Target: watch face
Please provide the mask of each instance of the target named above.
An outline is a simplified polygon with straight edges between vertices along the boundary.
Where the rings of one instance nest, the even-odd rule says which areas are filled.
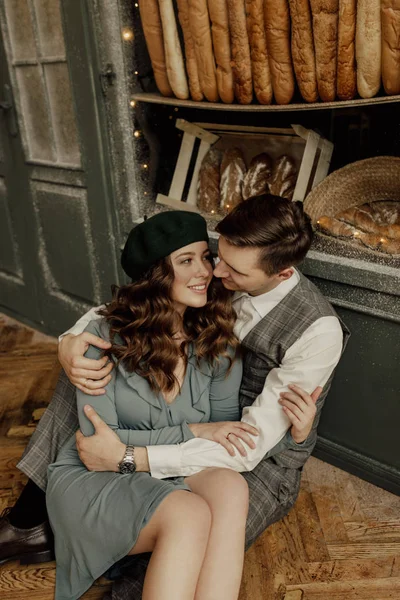
[[[126,474],[133,473],[136,471],[136,467],[135,463],[131,462],[122,462],[124,463],[120,463],[119,468],[121,474]]]

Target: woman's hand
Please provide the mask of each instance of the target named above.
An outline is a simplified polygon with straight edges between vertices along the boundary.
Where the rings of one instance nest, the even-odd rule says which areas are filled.
[[[317,387],[310,395],[297,385],[289,385],[290,392],[284,392],[280,393],[280,398],[279,402],[292,424],[291,430],[291,434],[294,441],[299,444],[306,440],[311,431],[316,413],[316,403],[322,391],[322,387]]]
[[[189,424],[189,427],[193,434],[197,437],[220,443],[228,452],[231,456],[235,456],[235,447],[242,456],[246,456],[247,453],[241,441],[251,448],[255,448],[255,443],[252,439],[249,434],[255,436],[259,435],[257,429],[242,421],[236,422],[224,421],[222,422],[214,422]]]
[[[105,387],[111,379],[110,373],[113,367],[112,362],[105,356],[98,360],[85,358],[84,355],[90,344],[101,349],[107,349],[112,345],[103,339],[87,332],[84,332],[76,336],[69,334],[62,338],[59,344],[58,351],[58,358],[69,380],[79,389],[86,394],[95,396],[105,394]]]

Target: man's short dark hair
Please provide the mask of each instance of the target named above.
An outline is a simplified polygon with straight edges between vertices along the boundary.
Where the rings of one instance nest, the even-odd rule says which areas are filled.
[[[238,247],[254,247],[260,249],[260,266],[269,276],[278,273],[284,269],[301,263],[306,255],[311,245],[313,234],[310,217],[303,211],[303,203],[290,201],[285,198],[268,194],[262,194],[242,202],[217,225],[216,230],[232,245]]]

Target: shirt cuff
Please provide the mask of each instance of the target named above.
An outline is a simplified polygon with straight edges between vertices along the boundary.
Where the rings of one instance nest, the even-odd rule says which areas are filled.
[[[154,446],[146,446],[147,450],[150,472],[153,477],[160,479],[166,478],[174,476],[181,466],[181,462],[180,449],[178,445],[158,445]]]
[[[188,423],[185,421],[181,424],[183,439],[184,443],[185,442],[195,437],[193,433],[189,427]]]

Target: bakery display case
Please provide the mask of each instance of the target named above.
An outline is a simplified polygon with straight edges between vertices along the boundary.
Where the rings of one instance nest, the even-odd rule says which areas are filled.
[[[244,180],[256,157],[267,175],[281,156],[292,156],[297,174],[286,190],[293,198],[303,200],[312,218],[316,232],[314,243],[301,269],[321,289],[351,330],[352,336],[340,365],[321,420],[316,455],[389,490],[400,494],[400,461],[397,427],[400,416],[398,369],[400,361],[400,256],[398,249],[400,186],[400,99],[397,79],[386,75],[400,73],[386,68],[380,69],[378,90],[360,92],[357,82],[358,72],[353,73],[352,86],[346,98],[344,92],[328,98],[317,84],[318,99],[304,99],[293,64],[294,88],[289,102],[279,104],[274,87],[270,105],[261,103],[254,81],[251,103],[239,103],[234,87],[234,102],[225,102],[219,90],[217,99],[208,89],[208,97],[180,97],[166,88],[160,93],[148,51],[140,15],[140,4],[121,1],[121,30],[135,33],[132,39],[122,42],[128,87],[125,99],[131,111],[125,129],[131,132],[133,152],[131,165],[135,180],[135,190],[131,202],[139,218],[177,205],[158,202],[163,198],[185,204],[187,210],[199,210],[207,218],[212,244],[216,248],[215,222],[222,217],[226,198],[221,201],[221,178],[213,185],[219,195],[213,206],[206,194],[199,197],[198,187],[202,177],[212,185],[213,165],[221,166],[226,151],[241,148],[240,162]],[[314,137],[314,152],[303,197],[294,197],[295,190],[308,136]],[[351,236],[333,234],[324,229],[324,216],[351,227]],[[178,40],[183,57],[186,42],[179,25],[178,9],[182,2],[173,2],[173,6],[176,29],[173,39]],[[322,152],[319,140],[329,142],[326,172],[314,181]],[[193,135],[191,139],[179,125],[182,121],[207,132],[209,138]],[[271,150],[271,136],[290,136],[291,145]],[[307,138],[293,144],[294,125],[307,132]],[[365,244],[355,232],[372,235]],[[290,15],[294,14],[295,2],[289,1]],[[389,0],[382,2],[383,11],[390,5]],[[395,19],[392,26],[400,32],[400,26]],[[389,241],[395,252],[386,252]],[[306,5],[314,8],[318,3],[312,1]],[[187,79],[187,95],[192,93]],[[226,5],[245,4],[225,1]],[[352,32],[355,44],[355,23]],[[369,226],[377,228],[367,232]]]

